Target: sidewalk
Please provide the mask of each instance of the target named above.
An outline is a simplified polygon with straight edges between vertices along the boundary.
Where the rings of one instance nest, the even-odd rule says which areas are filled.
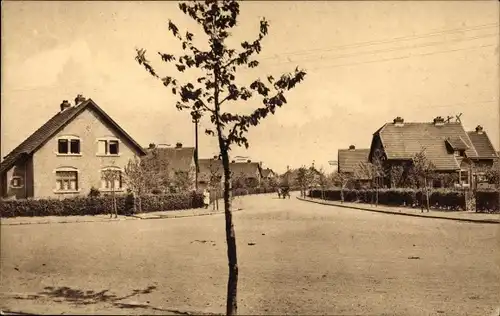
[[[342,203],[339,201],[331,201],[314,198],[307,198],[297,197],[299,200],[308,202],[334,206],[374,212],[397,215],[442,219],[477,223],[500,224],[500,214],[493,214],[479,213],[467,211],[460,211],[450,212],[430,210],[429,212],[421,212],[420,208],[395,207],[382,205],[376,206],[370,204],[346,202]]]
[[[200,216],[205,216],[219,214],[223,214],[225,210],[221,209],[221,204],[219,201],[219,210],[213,210],[213,206],[211,204],[207,209],[203,208],[179,210],[153,212],[143,213],[126,216],[120,215],[116,218],[110,218],[109,214],[77,216],[55,216],[33,217],[25,217],[3,218],[0,219],[0,225],[17,225],[40,224],[71,223],[105,222],[115,221],[136,220],[156,219],[177,218]],[[233,212],[242,210],[241,206],[235,203],[233,205]]]

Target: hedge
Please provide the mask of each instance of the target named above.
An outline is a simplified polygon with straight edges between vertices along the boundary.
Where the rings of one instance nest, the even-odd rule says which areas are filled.
[[[425,197],[425,193],[419,190],[409,189],[379,189],[378,203],[382,205],[419,207],[426,202]],[[464,191],[454,190],[439,189],[437,190],[432,190],[429,198],[430,206],[435,209],[446,210],[464,210],[465,206],[466,198]],[[476,212],[500,212],[499,203],[499,191],[482,191],[475,191],[476,197],[476,204],[475,206]],[[353,190],[347,189],[344,192],[344,202],[375,203],[376,190],[372,189]],[[323,190],[323,197],[327,200],[341,201],[341,193],[340,189]],[[322,191],[318,189],[314,189],[309,191],[309,196],[313,198],[322,198]]]
[[[476,212],[493,213],[493,212],[497,213],[500,212],[499,203],[499,199],[500,191],[477,191],[476,194]]]
[[[81,197],[62,199],[35,199],[0,201],[0,217],[4,218],[11,217],[50,216],[67,216],[108,214],[112,210],[113,200],[111,196],[101,196],[99,197]],[[185,209],[202,207],[203,203],[203,198],[201,193],[190,193],[159,195],[149,195],[141,197],[142,212],[165,211]],[[133,199],[128,195],[116,195],[117,210],[118,214],[127,215],[133,213]]]
[[[419,190],[407,189],[380,189],[378,192],[378,203],[382,205],[395,206],[404,206],[419,207],[426,202],[425,193]],[[443,190],[433,190],[430,195],[429,200],[431,208],[447,210],[463,210],[465,205],[465,197],[463,191]],[[344,190],[344,202],[375,203],[376,199],[376,190],[372,189],[364,189],[354,190]],[[324,190],[324,198],[328,200],[341,201],[341,192],[339,189],[333,190]],[[321,190],[315,189],[310,191],[309,196],[315,198],[322,198]]]

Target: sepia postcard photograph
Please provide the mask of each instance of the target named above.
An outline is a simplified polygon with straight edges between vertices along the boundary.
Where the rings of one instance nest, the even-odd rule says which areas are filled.
[[[0,226],[0,315],[225,315],[500,316],[500,1],[475,1],[283,1],[193,0],[181,1],[6,1],[1,2]]]

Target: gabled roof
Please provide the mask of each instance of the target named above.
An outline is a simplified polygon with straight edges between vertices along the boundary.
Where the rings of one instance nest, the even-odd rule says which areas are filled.
[[[249,177],[254,177],[258,174],[260,174],[260,164],[256,162],[236,162],[234,163],[230,163],[230,168],[232,175],[232,176],[236,177],[240,176]]]
[[[431,122],[417,123],[406,123],[402,126],[396,126],[391,123],[387,123],[374,134],[374,137],[379,136],[383,146],[387,159],[406,160],[410,160],[415,154],[421,152],[424,148],[427,157],[434,165],[437,170],[458,170],[459,164],[454,155],[447,150],[446,143],[447,138],[456,139],[460,138],[467,147],[465,151],[468,158],[477,158],[478,155],[467,133],[459,122],[449,122],[442,125],[438,126]]]
[[[360,165],[363,163],[369,163],[368,156],[369,158],[370,149],[338,149],[338,172],[352,173],[355,177],[359,179],[364,179],[369,177],[363,173]]]
[[[262,169],[261,171],[262,177],[267,177],[265,178],[269,177],[269,176],[274,174],[275,176],[275,172],[271,169],[267,168],[266,169]]]
[[[147,150],[149,157],[152,157],[154,151],[156,154],[155,159],[159,159],[163,161],[169,170],[173,172],[178,171],[189,171],[192,166],[194,159],[195,148],[189,147],[183,147],[179,148],[171,147],[155,147],[157,148]]]
[[[467,133],[477,153],[478,158],[497,158],[498,156],[489,138],[486,133],[487,132],[478,133],[474,131],[469,131]]]
[[[94,110],[102,117],[103,121],[109,125],[133,146],[141,155],[145,155],[146,153],[142,147],[128,134],[108,115],[91,99],[82,102],[76,106],[72,106],[56,114],[7,155],[0,165],[0,172],[4,172],[8,170],[24,155],[31,155],[40,148],[64,127],[70,123],[81,113],[86,109],[90,108]]]

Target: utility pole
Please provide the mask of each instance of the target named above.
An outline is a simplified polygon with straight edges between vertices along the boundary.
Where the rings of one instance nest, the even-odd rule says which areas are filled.
[[[196,114],[191,116],[193,116],[193,120],[192,120],[195,126],[195,175],[195,186],[196,192],[198,189],[198,184],[199,164],[199,157],[198,152],[199,154],[198,141],[198,128],[199,120],[201,116],[199,113],[194,113]]]

